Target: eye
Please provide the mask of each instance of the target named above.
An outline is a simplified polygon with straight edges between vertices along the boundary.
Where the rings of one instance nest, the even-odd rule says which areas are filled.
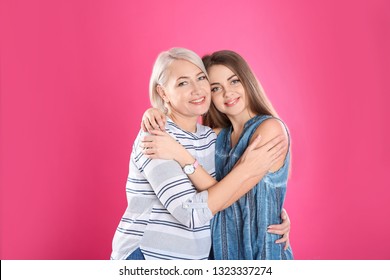
[[[211,92],[213,93],[216,92],[221,91],[221,87],[215,86],[211,88]]]
[[[240,81],[239,79],[235,79],[231,81],[231,84],[233,85],[241,82]]]
[[[200,76],[199,75],[198,80],[205,80],[208,78],[204,75]]]
[[[181,87],[188,84],[187,81],[183,81],[179,83],[178,82],[178,87]]]

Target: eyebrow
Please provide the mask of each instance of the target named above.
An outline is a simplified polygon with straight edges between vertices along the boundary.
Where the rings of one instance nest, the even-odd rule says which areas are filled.
[[[227,79],[228,81],[234,77],[238,75],[234,74]]]
[[[177,78],[177,80],[184,79],[188,79],[191,77],[187,76],[181,76]],[[202,74],[205,74],[201,71],[197,74],[195,75],[198,76]]]
[[[228,78],[227,81],[231,80],[231,79],[236,76],[238,75],[234,74]],[[209,84],[212,86],[214,85],[218,85],[221,83],[215,82],[217,83],[213,83]]]

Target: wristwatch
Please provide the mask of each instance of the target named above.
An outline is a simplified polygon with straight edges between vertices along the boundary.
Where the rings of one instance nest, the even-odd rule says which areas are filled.
[[[197,160],[194,160],[196,161],[192,164],[188,164],[183,167],[183,170],[185,174],[190,175],[194,173],[196,168],[197,168],[199,164]]]

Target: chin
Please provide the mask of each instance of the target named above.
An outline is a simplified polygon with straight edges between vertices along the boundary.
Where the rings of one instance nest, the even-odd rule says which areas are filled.
[[[206,113],[207,113],[209,108],[207,107],[203,108],[200,108],[194,112],[195,114],[200,116]]]

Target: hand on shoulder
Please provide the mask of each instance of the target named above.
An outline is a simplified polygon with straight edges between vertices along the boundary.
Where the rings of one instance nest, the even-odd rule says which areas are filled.
[[[289,143],[288,138],[288,134],[284,125],[281,120],[275,118],[271,118],[262,122],[256,130],[250,141],[251,144],[258,135],[261,135],[261,140],[258,146],[262,146],[274,138],[278,136],[282,136],[281,140],[282,139],[286,140],[286,143]],[[286,149],[283,155],[280,160],[275,163],[270,170],[270,171],[274,172],[281,168],[283,165],[288,149]]]

